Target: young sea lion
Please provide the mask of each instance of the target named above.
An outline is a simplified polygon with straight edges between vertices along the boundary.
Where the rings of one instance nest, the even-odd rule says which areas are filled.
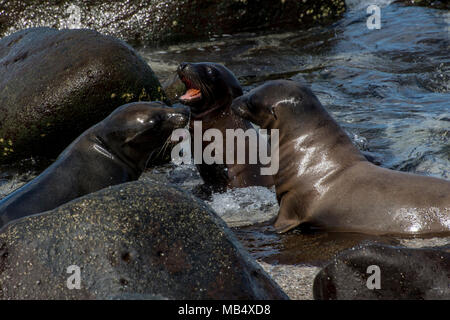
[[[213,128],[221,131],[223,138],[223,164],[201,164],[197,165],[201,176],[207,185],[212,186],[216,189],[223,190],[227,187],[272,186],[274,181],[270,175],[261,175],[261,163],[249,164],[249,154],[250,150],[248,140],[245,149],[246,159],[245,164],[238,164],[236,160],[236,147],[234,151],[235,161],[231,164],[226,164],[226,129],[253,129],[251,123],[235,115],[230,108],[233,99],[244,94],[239,82],[230,70],[220,64],[203,62],[204,63],[181,63],[177,71],[179,77],[187,89],[186,93],[179,98],[180,102],[190,107],[192,116],[190,121],[202,121],[202,137],[206,130]],[[202,151],[210,143],[203,142]]]
[[[279,130],[279,171],[274,177],[277,196],[281,208],[274,226],[280,232],[285,232],[301,224],[305,224],[333,231],[356,232],[372,234],[409,234],[450,233],[450,181],[431,177],[395,171],[375,166],[367,161],[310,90],[292,81],[278,80],[268,82],[233,101],[232,108],[235,113],[263,128]]]
[[[109,186],[138,179],[145,167],[155,159],[169,140],[174,129],[186,126],[189,120],[189,109],[183,106],[169,107],[161,102],[137,102],[124,105],[118,108],[105,119],[87,130],[62,152],[55,162],[37,177],[0,201],[0,227],[11,221],[26,216],[56,208],[60,205],[86,194],[91,193]]]

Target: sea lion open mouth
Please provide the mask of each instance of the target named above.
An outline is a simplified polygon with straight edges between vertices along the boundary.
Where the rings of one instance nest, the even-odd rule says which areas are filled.
[[[187,89],[186,93],[180,97],[180,101],[186,104],[194,102],[199,101],[202,99],[202,93],[199,89],[191,88],[189,89]]]
[[[202,99],[202,93],[200,89],[196,88],[191,84],[193,83],[184,77],[181,80],[185,85],[187,89],[186,93],[179,98],[182,103],[187,104],[199,101]]]

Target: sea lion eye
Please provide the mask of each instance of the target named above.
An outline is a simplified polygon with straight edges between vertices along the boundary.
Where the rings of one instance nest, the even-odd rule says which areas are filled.
[[[207,70],[208,75],[212,76],[214,73],[212,68],[211,67],[207,67],[206,72]]]

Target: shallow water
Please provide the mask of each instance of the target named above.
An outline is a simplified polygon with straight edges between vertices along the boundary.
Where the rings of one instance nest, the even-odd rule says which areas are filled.
[[[333,115],[359,148],[370,152],[382,166],[393,169],[450,179],[450,12],[420,7],[406,7],[387,0],[355,1],[346,1],[350,9],[341,20],[331,26],[278,34],[213,35],[206,41],[154,48],[137,48],[142,57],[149,63],[162,82],[171,76],[180,62],[214,61],[227,65],[238,77],[246,91],[269,79],[291,79],[309,85],[323,104]],[[258,259],[272,264],[321,265],[338,251],[362,243],[378,242],[416,247],[450,244],[450,238],[404,239],[389,237],[373,237],[356,234],[317,233],[307,234],[296,231],[283,235],[274,234],[269,222],[277,215],[278,207],[274,191],[263,188],[247,188],[214,195],[209,204],[233,229],[246,248]],[[147,171],[141,179],[155,178],[169,181],[187,190],[191,189],[202,182],[193,166],[181,166],[167,165]],[[0,199],[36,175],[38,171],[15,175],[13,170],[0,170]],[[380,30],[368,30],[366,26],[366,6],[377,3],[381,6],[382,25]]]

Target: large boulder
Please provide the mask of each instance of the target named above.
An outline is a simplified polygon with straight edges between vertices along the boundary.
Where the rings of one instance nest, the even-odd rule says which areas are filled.
[[[0,40],[0,164],[32,156],[42,156],[53,157],[60,153],[67,145],[88,128],[100,121],[118,107],[126,103],[141,100],[163,100],[164,96],[159,82],[148,64],[140,58],[132,48],[122,41],[90,30],[58,30],[47,28],[33,28],[18,32]]]
[[[318,23],[327,23],[341,16],[345,9],[345,0],[339,0],[201,0],[132,0],[128,1],[114,0],[110,1],[100,0],[89,1],[83,0],[76,1],[68,0],[55,1],[47,0],[0,0],[0,36],[25,28],[40,26],[46,26],[58,28],[87,28],[118,37],[126,41],[135,43],[142,42],[148,43],[156,41],[183,40],[196,39],[217,34],[274,29],[291,29],[306,28]]]
[[[21,219],[6,226],[0,231],[0,299],[122,299],[153,298],[180,299],[286,299],[287,297],[281,290],[240,246],[231,232],[207,205],[190,195],[169,185],[149,180],[129,183],[108,188],[75,200],[49,212]],[[80,268],[80,289],[67,289],[67,279],[75,274],[67,273],[67,268],[74,265]]]
[[[412,248],[404,248],[380,245],[372,245],[347,250],[341,253],[320,272],[314,280],[313,291],[315,299],[336,300],[375,299],[406,299],[411,300],[434,299],[450,300],[450,247],[438,249]]]

